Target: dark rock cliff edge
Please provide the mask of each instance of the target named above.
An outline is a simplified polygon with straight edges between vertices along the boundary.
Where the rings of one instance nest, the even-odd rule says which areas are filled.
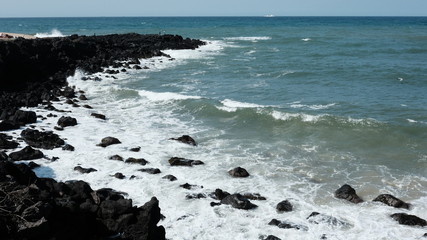
[[[131,199],[125,199],[123,195],[111,189],[92,190],[87,182],[79,181],[59,182],[46,178],[38,178],[26,164],[16,164],[6,157],[0,158],[0,234],[3,239],[145,239],[165,239],[165,228],[157,225],[163,216],[161,215],[158,200],[154,197],[142,207],[134,207]],[[205,43],[198,40],[186,39],[176,35],[142,35],[141,34],[117,34],[101,36],[81,36],[75,35],[61,38],[27,39],[20,38],[12,41],[0,41],[0,131],[17,129],[26,124],[37,122],[35,112],[19,110],[20,107],[32,107],[42,104],[48,106],[60,96],[71,97],[75,92],[67,86],[66,78],[74,74],[77,68],[89,73],[101,72],[104,67],[119,65],[119,61],[138,62],[138,58],[146,58],[165,55],[161,50],[168,49],[194,49]],[[3,135],[1,149],[16,148],[16,144]]]

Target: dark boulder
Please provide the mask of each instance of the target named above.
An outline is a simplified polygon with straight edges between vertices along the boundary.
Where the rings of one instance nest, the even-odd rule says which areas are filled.
[[[187,200],[192,199],[200,199],[208,197],[205,195],[207,194],[199,193],[197,194],[190,194],[186,195],[186,198]]]
[[[175,176],[171,175],[167,175],[163,177],[162,178],[162,179],[166,179],[170,181],[176,181],[177,179]]]
[[[293,206],[292,205],[288,200],[284,200],[284,201],[279,202],[276,207],[277,211],[282,212],[289,212],[293,210]]]
[[[62,150],[67,151],[74,151],[75,150],[74,146],[73,146],[69,144],[65,144],[62,148]]]
[[[35,112],[31,111],[29,111],[17,110],[14,115],[9,118],[10,120],[19,124],[23,125],[31,123],[36,123],[37,121],[37,117]]]
[[[266,198],[258,193],[243,193],[242,195],[246,198],[250,200],[266,200]]]
[[[199,186],[195,185],[194,185],[187,183],[180,185],[180,187],[190,190],[194,188],[196,188]]]
[[[410,209],[410,204],[406,203],[399,199],[389,194],[382,194],[378,196],[372,201],[376,201],[381,202],[389,206],[390,206],[397,208],[401,208]]]
[[[115,173],[114,176],[115,177],[119,179],[124,179],[125,177],[122,173],[118,172],[119,173]]]
[[[88,100],[86,96],[83,94],[82,93],[79,97],[80,100]]]
[[[188,135],[183,135],[183,136],[176,138],[171,138],[168,140],[174,140],[187,144],[194,146],[197,146],[197,144],[195,140],[191,137]]]
[[[237,167],[233,169],[228,171],[229,174],[234,177],[242,177],[240,178],[248,177],[250,176],[246,169],[239,167]]]
[[[9,157],[8,156],[5,152],[0,152],[0,161],[8,160]]]
[[[96,169],[92,168],[84,168],[80,166],[78,166],[74,167],[75,172],[76,171],[79,171],[80,173],[85,174],[97,171]]]
[[[9,137],[7,135],[0,133],[0,149],[13,149],[15,148],[19,145],[18,142],[12,140],[8,140]]]
[[[63,116],[60,118],[59,119],[57,123],[60,127],[64,128],[69,126],[73,126],[77,125],[77,120],[75,118],[67,116]]]
[[[182,158],[177,157],[173,157],[168,160],[171,166],[187,166],[200,165],[205,164],[202,161],[198,160],[193,160]]]
[[[221,200],[230,195],[231,194],[227,192],[220,189],[216,189],[215,192],[214,191],[211,195],[212,198],[219,200]]]
[[[9,156],[13,161],[28,160],[39,159],[44,157],[44,155],[41,151],[34,149],[30,146],[26,146],[26,147],[19,151],[10,153]]]
[[[32,161],[28,163],[28,167],[31,169],[34,169],[40,167],[40,165]]]
[[[131,148],[130,151],[135,152],[139,152],[141,148],[142,147],[134,147],[136,148]]]
[[[116,144],[120,144],[121,143],[117,138],[111,137],[106,137],[102,139],[100,144],[99,144],[96,146],[106,147],[110,145]]]
[[[148,161],[142,158],[129,158],[125,160],[125,163],[138,164],[142,165],[146,165],[148,162]]]
[[[247,210],[252,209],[257,207],[257,205],[251,203],[248,199],[244,197],[240,194],[233,194],[227,196],[221,200],[221,204],[231,205],[233,207],[238,209],[242,209]]]
[[[110,160],[123,161],[123,157],[122,157],[119,155],[114,155],[109,157]]]
[[[281,239],[273,235],[269,235],[267,236],[263,236],[259,239],[264,240],[281,240]]]
[[[30,128],[26,129],[21,132],[21,136],[27,144],[33,147],[41,148],[46,149],[52,149],[64,145],[65,143],[58,135],[53,133],[54,132],[41,132],[37,130],[29,129]]]
[[[106,116],[102,114],[95,113],[91,113],[91,117],[92,116],[96,118],[103,119],[101,120],[106,120]]]
[[[413,226],[419,226],[423,227],[427,226],[427,221],[414,215],[410,215],[405,213],[396,213],[391,215],[391,217],[395,220],[399,222],[399,224]]]
[[[34,172],[26,165],[22,163],[20,164],[14,164],[13,162],[5,161],[0,161],[0,181],[3,182],[12,180],[18,182],[16,183],[22,184],[27,186],[34,182],[37,178]]]
[[[340,199],[344,199],[353,203],[360,203],[364,201],[356,194],[355,188],[354,190],[350,185],[346,184],[344,185],[335,191],[335,197]]]
[[[299,230],[308,231],[308,227],[301,225],[300,225],[286,221],[280,221],[276,219],[272,219],[268,224],[269,225],[277,226],[277,227],[285,229],[295,229]]]
[[[137,170],[139,171],[151,174],[157,174],[161,173],[160,169],[156,168],[143,168],[145,169],[141,169]]]
[[[17,123],[13,121],[8,120],[4,120],[0,122],[0,131],[6,131],[11,130],[18,129],[20,128],[20,124]]]

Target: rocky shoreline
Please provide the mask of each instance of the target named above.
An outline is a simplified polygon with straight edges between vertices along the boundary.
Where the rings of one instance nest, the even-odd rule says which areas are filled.
[[[13,137],[0,133],[0,227],[0,234],[8,239],[38,239],[42,238],[63,239],[165,239],[165,228],[156,225],[163,217],[160,212],[158,199],[154,198],[141,207],[132,207],[132,200],[124,198],[124,194],[110,189],[92,190],[88,184],[82,181],[57,182],[53,179],[37,178],[30,168],[38,166],[34,163],[14,165],[13,161],[38,159],[44,157],[43,149],[61,148],[65,151],[74,151],[74,147],[68,144],[56,134],[48,130],[42,131],[32,129],[31,125],[20,133],[20,137],[28,146],[19,151],[15,151],[19,143]],[[40,120],[42,116],[37,116],[35,112],[25,111],[18,107],[39,105],[52,112],[51,117],[58,118],[56,131],[78,124],[78,118],[59,116],[62,110],[56,109],[50,102],[61,100],[75,107],[92,107],[83,103],[86,99],[85,93],[68,86],[64,78],[74,73],[73,68],[79,68],[88,73],[104,72],[113,77],[115,73],[129,69],[143,69],[138,64],[138,58],[147,58],[155,56],[166,56],[160,51],[167,48],[178,49],[193,49],[205,43],[197,40],[184,39],[178,36],[164,35],[139,35],[132,34],[92,37],[72,36],[68,38],[49,39],[47,43],[29,42],[19,39],[15,42],[25,50],[29,45],[42,46],[49,43],[54,47],[44,53],[55,52],[60,66],[56,68],[56,72],[39,69],[30,82],[28,72],[18,72],[16,76],[6,66],[13,60],[17,61],[11,52],[19,50],[11,45],[5,46],[0,45],[0,49],[9,49],[4,57],[0,55],[0,72],[11,78],[18,77],[19,81],[10,81],[11,86],[1,91],[0,106],[0,132],[19,128]],[[185,199],[198,199],[211,198],[210,206],[228,205],[241,211],[259,208],[252,202],[268,200],[265,196],[255,193],[229,193],[219,188],[212,192],[207,191],[185,195]],[[343,229],[351,227],[351,223],[326,213],[313,212],[306,217],[307,225],[283,219],[274,219],[264,224],[284,229],[292,229],[300,231],[308,231],[310,224],[330,226]],[[334,198],[346,200],[350,205],[365,202],[350,185],[345,184],[335,191]],[[37,59],[44,59],[45,64],[51,64],[53,60],[48,56],[35,56],[27,50],[17,55],[22,57],[18,65],[27,71],[31,70],[34,64],[40,64]],[[388,216],[400,224],[421,227],[427,226],[426,220],[410,214],[399,212]],[[381,194],[373,200],[395,208],[410,210],[412,205],[388,194]],[[169,165],[186,168],[206,164],[202,161],[177,157],[173,157],[168,160]],[[119,155],[112,155],[109,160],[144,166],[150,162],[142,158],[124,158]],[[278,214],[295,211],[292,199],[285,199],[275,205]],[[252,175],[241,166],[231,169],[227,169],[230,178],[246,178]],[[107,136],[95,144],[102,149],[115,144],[122,144],[119,138]],[[187,135],[168,139],[181,142],[194,147],[198,145],[195,139]],[[75,166],[74,170],[84,174],[92,174],[98,169],[88,167]],[[149,174],[161,174],[160,168],[144,168],[137,170]],[[187,183],[179,186],[186,189],[200,189],[204,187]],[[69,47],[82,47],[83,54],[76,56]],[[150,38],[134,50],[130,50],[139,40]],[[178,180],[175,176],[169,174],[161,178],[171,181]],[[260,239],[281,239],[272,235],[260,235]],[[92,113],[93,117],[105,120],[104,114]],[[97,46],[95,51],[84,52],[88,46]],[[126,177],[118,171],[113,177],[121,179]],[[140,146],[128,149],[133,152],[140,152]],[[100,80],[90,76],[83,80]],[[320,239],[328,239],[329,235],[323,234]],[[114,69],[103,69],[112,65]],[[77,233],[73,229],[83,229]]]
[[[46,157],[40,149],[50,149],[62,147],[63,151],[73,151],[74,147],[68,144],[50,129],[39,131],[26,126],[43,120],[43,116],[37,116],[35,112],[20,110],[21,107],[30,107],[41,106],[50,111],[52,116],[61,111],[52,106],[52,103],[64,97],[73,104],[77,94],[75,90],[67,85],[66,78],[74,74],[77,68],[89,73],[101,72],[110,65],[116,68],[121,67],[124,72],[128,68],[141,69],[138,59],[159,56],[168,56],[160,50],[171,49],[195,49],[205,43],[199,40],[185,39],[177,35],[164,35],[114,34],[103,36],[73,36],[59,38],[31,39],[18,38],[11,41],[0,41],[0,74],[1,78],[0,101],[0,181],[0,235],[5,239],[165,239],[165,228],[156,225],[163,217],[160,212],[159,203],[155,197],[141,207],[134,207],[131,199],[125,199],[122,193],[109,189],[92,190],[88,183],[81,181],[58,182],[49,178],[38,178],[30,168],[39,167],[35,162],[15,164],[14,161],[27,161]],[[13,151],[21,144],[11,136],[7,135],[8,131],[18,129],[22,127],[26,128],[21,133],[21,138],[28,145],[19,151]],[[76,125],[76,119],[69,117],[61,117],[55,129],[59,131],[66,127]],[[114,143],[107,139],[100,144],[104,147]],[[88,172],[87,169],[75,167],[81,172]],[[94,117],[105,118],[101,113]],[[80,100],[84,100],[85,96],[80,94]]]

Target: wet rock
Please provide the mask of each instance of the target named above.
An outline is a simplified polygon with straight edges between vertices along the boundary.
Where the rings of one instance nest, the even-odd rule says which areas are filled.
[[[149,162],[142,158],[131,158],[133,157],[126,159],[125,163],[138,164],[143,165],[145,165]]]
[[[64,145],[64,141],[56,134],[52,132],[41,132],[37,130],[30,129],[26,129],[21,132],[21,136],[27,144],[33,147],[47,149],[52,149]]]
[[[27,186],[35,181],[37,178],[34,172],[26,165],[22,163],[20,164],[14,164],[13,162],[7,161],[0,161],[0,180],[1,182],[6,181],[14,181],[19,184],[23,184],[23,185]]]
[[[140,169],[137,171],[145,172],[151,174],[157,174],[161,173],[160,169],[156,168],[143,168],[145,169]]]
[[[199,186],[195,185],[192,185],[188,183],[186,183],[181,185],[180,186],[180,187],[190,190]]]
[[[284,201],[279,202],[276,207],[277,211],[282,212],[289,212],[293,210],[293,206],[292,205],[288,200],[284,200]]]
[[[238,209],[242,209],[247,210],[252,209],[257,207],[257,205],[253,204],[246,198],[239,194],[233,194],[227,196],[221,200],[221,204],[226,204]]]
[[[123,157],[122,157],[119,155],[114,155],[109,157],[110,160],[123,161],[124,160]]]
[[[134,65],[133,68],[134,69],[138,70],[141,69],[142,69],[142,67],[138,65]]]
[[[410,215],[405,213],[395,213],[390,216],[400,224],[403,225],[415,226],[419,226],[423,227],[427,226],[427,221],[414,215]]]
[[[141,149],[141,147],[134,147],[136,148],[131,148],[130,151],[135,152],[139,152]]]
[[[356,192],[350,185],[346,184],[344,185],[335,191],[335,197],[340,199],[344,199],[353,203],[360,203],[364,201],[356,194]]]
[[[114,176],[115,177],[119,179],[124,179],[125,177],[122,173],[118,172],[119,173],[115,173]]]
[[[86,96],[83,94],[82,93],[79,97],[80,100],[88,100]]]
[[[427,238],[427,234],[426,232],[423,236],[423,238]]]
[[[267,235],[269,236],[263,236],[259,238],[262,240],[281,240],[281,239],[273,235]]]
[[[262,196],[258,193],[243,193],[242,195],[246,198],[250,200],[265,200],[267,199],[263,196]]]
[[[338,219],[332,216],[330,216],[316,212],[312,212],[307,218],[310,223],[315,224],[324,224],[328,225],[332,227],[349,227],[352,225],[344,221]]]
[[[74,151],[75,150],[74,146],[73,146],[69,144],[65,144],[62,148],[62,150],[67,151]]]
[[[285,229],[295,229],[299,230],[308,231],[308,227],[301,225],[296,224],[286,221],[280,221],[276,219],[272,219],[268,224],[269,225],[277,226],[277,227]]]
[[[62,90],[61,95],[67,98],[74,98],[75,96],[75,90],[72,88],[67,86]]]
[[[31,123],[36,123],[37,121],[37,117],[35,112],[31,111],[28,111],[18,110],[14,113],[15,114],[8,119],[21,125],[23,125]]]
[[[0,152],[0,161],[3,161],[8,160],[9,157],[8,156],[5,152]]]
[[[30,146],[26,146],[26,147],[19,151],[10,153],[9,156],[13,161],[28,160],[39,159],[44,157],[44,155],[41,151],[34,149]]]
[[[83,107],[89,109],[94,109],[89,105],[85,104],[84,106],[83,104]]]
[[[177,179],[175,176],[171,175],[167,175],[163,177],[162,178],[162,179],[166,179],[170,181],[176,181]]]
[[[9,137],[7,135],[3,134],[0,133],[0,149],[12,149],[17,148],[18,144],[19,146],[18,142],[12,140],[8,140]]]
[[[234,177],[249,177],[249,174],[246,169],[239,167],[233,169],[228,171],[229,174]]]
[[[382,194],[378,196],[372,201],[376,201],[381,202],[389,206],[390,206],[397,208],[401,208],[410,209],[410,204],[406,203],[399,199],[389,194]]]
[[[63,116],[60,118],[59,119],[57,123],[60,127],[64,128],[69,126],[73,126],[77,125],[77,120],[75,118],[67,116]]]
[[[183,135],[183,136],[176,138],[171,138],[168,140],[174,140],[187,144],[194,146],[197,146],[197,144],[195,140],[191,137],[188,135]]]
[[[78,166],[74,167],[75,172],[76,171],[79,171],[80,173],[85,174],[97,171],[96,169],[92,168],[84,168],[80,166]]]
[[[100,144],[96,145],[98,146],[105,147],[115,144],[119,144],[121,143],[117,138],[111,137],[106,137],[102,139]]]
[[[11,130],[18,129],[20,128],[20,124],[17,123],[9,120],[4,120],[0,122],[0,131],[6,131]]]
[[[54,126],[54,129],[58,131],[62,131],[65,129],[63,128],[58,126]]]
[[[103,119],[101,120],[106,120],[106,116],[102,114],[95,113],[91,113],[91,117],[92,116],[96,118]]]
[[[227,192],[220,189],[216,189],[215,192],[214,191],[211,195],[211,197],[215,198],[213,199],[221,200],[230,195],[231,195],[231,194]]]
[[[28,163],[28,167],[31,169],[37,168],[41,166],[40,165],[32,161]]]
[[[168,160],[171,166],[187,166],[200,165],[205,164],[201,161],[197,160],[193,160],[182,158],[177,157],[173,157]]]
[[[197,193],[199,194],[190,194],[186,195],[186,199],[199,199],[208,197],[206,195],[202,193]]]
[[[71,105],[75,103],[71,100],[73,99],[68,99],[64,102],[67,104],[70,104]]]

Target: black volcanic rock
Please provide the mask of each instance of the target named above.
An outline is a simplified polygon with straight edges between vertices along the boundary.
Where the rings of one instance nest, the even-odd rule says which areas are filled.
[[[160,169],[156,168],[143,168],[145,169],[141,169],[137,170],[139,171],[151,174],[157,174],[161,173]]]
[[[81,36],[75,35],[59,38],[24,39],[20,38],[9,41],[0,41],[0,76],[2,76],[2,87],[0,91],[0,108],[28,106],[33,107],[45,101],[51,101],[62,95],[71,98],[75,97],[75,91],[70,88],[63,88],[66,84],[66,77],[73,75],[77,67],[90,74],[103,71],[102,68],[114,65],[118,61],[124,61],[130,59],[147,58],[164,55],[160,50],[169,49],[193,49],[205,43],[198,40],[185,39],[176,35],[143,35],[130,33],[128,34],[116,34],[101,36]]]
[[[15,141],[8,140],[9,137],[7,135],[3,134],[0,133],[0,149],[12,149],[16,148],[19,144]]]
[[[78,172],[85,174],[97,171],[96,169],[92,168],[84,168],[80,166],[78,166],[74,167],[75,172],[76,171],[80,171]]]
[[[21,132],[21,136],[25,141],[27,144],[33,147],[48,149],[52,149],[64,145],[65,142],[56,134],[52,132],[41,132],[37,130],[29,129],[30,128],[26,129]]]
[[[77,120],[75,118],[67,116],[63,116],[60,118],[59,119],[57,123],[59,126],[63,128],[69,126],[73,126],[77,125]]]
[[[410,215],[405,213],[396,213],[391,215],[391,217],[395,220],[399,222],[399,224],[413,226],[419,226],[423,227],[427,226],[427,221],[414,215]]]
[[[177,157],[173,157],[168,160],[171,166],[187,166],[200,165],[205,164],[202,161],[198,160],[193,160],[182,158]]]
[[[38,159],[43,157],[44,155],[41,151],[34,149],[30,146],[26,146],[26,147],[19,151],[10,153],[9,156],[13,161],[28,160]]]
[[[106,137],[102,139],[100,144],[99,144],[96,146],[106,147],[110,145],[116,144],[120,144],[121,143],[117,138],[111,137]]]
[[[239,177],[243,178],[245,177],[249,177],[249,174],[246,169],[240,167],[236,167],[236,168],[229,170],[228,172],[231,176],[235,177]]]
[[[276,207],[277,211],[282,212],[289,212],[293,210],[293,206],[292,205],[288,200],[284,200],[284,201],[279,202]]]
[[[131,158],[133,157],[126,159],[125,162],[126,163],[136,164],[145,165],[149,162],[143,158]]]
[[[337,198],[344,199],[353,203],[360,203],[364,201],[356,194],[356,193],[355,189],[350,186],[351,185],[345,184],[335,191],[335,197]]]
[[[183,135],[183,136],[176,138],[170,138],[170,140],[174,140],[187,144],[194,146],[197,146],[197,144],[195,140],[191,137],[188,135]]]
[[[96,118],[103,119],[101,120],[106,120],[106,116],[102,114],[95,113],[91,113],[91,117],[92,116]]]
[[[257,205],[251,203],[248,199],[244,197],[240,194],[233,194],[225,197],[221,200],[221,204],[226,204],[238,209],[242,209],[247,210],[252,209],[257,207]]]
[[[410,208],[410,204],[406,203],[399,199],[389,194],[382,194],[378,196],[372,201],[376,201],[381,202],[389,206],[391,206],[397,208],[403,208],[408,209]]]
[[[299,230],[308,231],[308,227],[301,225],[300,225],[286,221],[281,221],[276,219],[272,219],[268,224],[269,225],[277,226],[277,227],[285,229],[295,229]]]

